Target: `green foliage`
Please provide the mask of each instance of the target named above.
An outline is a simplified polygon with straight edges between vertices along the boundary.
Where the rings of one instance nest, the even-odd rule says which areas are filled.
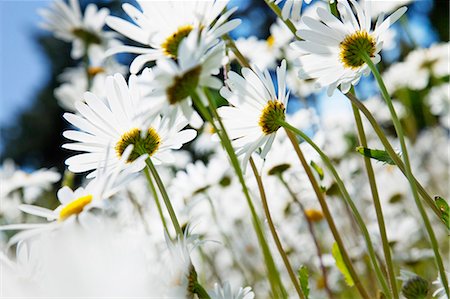
[[[445,199],[439,196],[436,196],[435,199],[435,203],[438,208],[441,212],[441,220],[446,224],[447,228],[450,228],[449,217],[449,213],[450,211],[449,206]]]
[[[302,291],[305,296],[306,299],[308,299],[310,290],[309,287],[309,281],[308,283],[309,276],[309,272],[307,267],[303,265],[299,268],[298,273],[298,277]]]
[[[345,279],[346,284],[350,287],[354,285],[354,282],[346,265],[344,261],[338,246],[335,242],[332,247],[332,256],[334,257],[336,265],[339,270],[344,277]]]
[[[311,161],[310,164],[312,168],[316,171],[319,176],[320,180],[323,180],[324,176],[324,172],[322,168],[317,164],[313,161]]]
[[[357,152],[366,157],[392,165],[395,165],[395,163],[391,158],[387,152],[383,150],[372,149],[363,147],[359,145],[356,149]]]

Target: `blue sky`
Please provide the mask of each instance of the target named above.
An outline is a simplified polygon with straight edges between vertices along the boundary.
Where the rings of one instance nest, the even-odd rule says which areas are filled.
[[[35,93],[42,87],[44,82],[48,79],[49,73],[43,55],[33,37],[41,30],[37,25],[41,19],[36,10],[41,7],[46,7],[51,2],[46,0],[34,1],[0,0],[0,89],[1,93],[0,126],[3,126],[11,122],[21,109],[26,108]]]
[[[13,0],[0,0],[0,89],[1,93],[0,126],[11,123],[21,110],[27,107],[37,91],[43,86],[49,75],[48,64],[34,39],[37,34],[43,32],[38,26],[41,18],[37,13],[38,8],[48,7],[50,0],[27,0],[23,1]],[[410,27],[421,46],[429,46],[436,38],[435,34],[430,30],[430,21],[425,14],[432,7],[432,0],[416,1],[410,11]],[[239,35],[247,35],[248,29],[252,27],[255,19],[250,17],[241,24]],[[239,0],[232,0],[245,6],[247,1]],[[335,100],[336,106],[341,106],[341,101]],[[385,58],[389,57],[389,53],[385,53]],[[393,57],[397,56],[393,53]]]

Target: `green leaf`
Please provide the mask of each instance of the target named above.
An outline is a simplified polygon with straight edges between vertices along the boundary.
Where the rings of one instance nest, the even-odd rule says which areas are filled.
[[[356,148],[357,152],[366,157],[380,161],[391,165],[395,165],[395,163],[391,158],[387,152],[383,150],[371,149],[360,146]]]
[[[447,228],[450,228],[449,216],[449,212],[450,212],[449,206],[445,199],[439,196],[435,196],[435,203],[437,207],[441,212],[441,217],[442,221],[446,224]]]
[[[317,164],[313,161],[311,161],[310,164],[313,169],[318,173],[320,180],[323,180],[324,176],[324,172],[322,168]]]
[[[337,268],[339,269],[341,273],[344,277],[347,284],[350,287],[354,285],[354,282],[346,265],[343,259],[337,243],[334,243],[332,247],[332,256],[334,257]]]
[[[308,278],[309,280],[309,272],[307,267],[303,265],[302,265],[298,271],[298,277],[302,291],[305,296],[306,299],[308,299],[309,293],[310,292]]]

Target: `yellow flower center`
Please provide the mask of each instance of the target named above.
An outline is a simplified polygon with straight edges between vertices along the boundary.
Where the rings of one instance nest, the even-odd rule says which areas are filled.
[[[88,75],[91,77],[93,77],[98,74],[106,72],[105,71],[105,69],[101,67],[89,67],[87,71]]]
[[[72,30],[72,34],[78,38],[82,40],[87,44],[101,44],[101,39],[98,35],[94,33],[89,31],[82,28],[76,28]]]
[[[267,39],[266,41],[268,46],[269,46],[269,48],[273,47],[275,43],[275,39],[273,35],[270,35]]]
[[[263,133],[267,135],[276,132],[280,127],[278,121],[280,120],[285,121],[285,107],[283,103],[277,100],[269,100],[263,110],[259,119],[259,125],[262,129]]]
[[[127,160],[128,163],[135,161],[140,155],[147,153],[150,157],[157,151],[161,143],[161,139],[157,132],[153,128],[149,128],[146,135],[144,136],[141,135],[141,129],[135,128],[127,132],[122,135],[120,139],[116,144],[115,149],[118,157],[120,158],[125,150],[129,145],[133,144],[133,149],[130,155]]]
[[[312,222],[317,222],[323,219],[324,217],[322,211],[314,209],[306,209],[305,212],[306,217]]]
[[[166,93],[168,98],[169,103],[172,105],[182,101],[188,97],[195,89],[198,85],[200,77],[201,71],[201,65],[193,68],[180,76],[176,76],[172,85],[166,89]]]
[[[340,44],[340,59],[344,66],[344,67],[349,68],[355,69],[360,67],[366,62],[364,62],[362,53],[366,53],[369,57],[373,57],[376,49],[376,43],[374,38],[369,34],[365,31],[357,31],[350,35],[346,36],[344,40]]]
[[[161,48],[162,48],[165,55],[171,58],[176,59],[178,55],[178,48],[182,40],[189,35],[189,33],[193,30],[193,26],[191,25],[186,25],[178,28],[176,32],[167,37],[165,41],[161,44]]]
[[[77,215],[81,213],[86,205],[90,204],[94,196],[90,195],[86,195],[79,198],[71,202],[61,209],[60,213],[59,214],[59,221],[62,221],[73,215]]]

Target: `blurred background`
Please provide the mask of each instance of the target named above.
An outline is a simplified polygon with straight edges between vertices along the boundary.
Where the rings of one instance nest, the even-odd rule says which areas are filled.
[[[10,1],[0,0],[1,37],[0,42],[0,81],[1,97],[0,122],[1,130],[0,159],[11,158],[22,167],[29,169],[36,169],[42,167],[57,167],[60,171],[64,169],[63,162],[67,154],[60,147],[63,141],[61,133],[67,124],[62,118],[63,111],[58,105],[53,92],[60,83],[57,76],[66,68],[76,64],[69,56],[70,45],[54,38],[50,33],[38,27],[42,19],[37,13],[38,9],[48,7],[51,1]],[[390,63],[403,60],[407,53],[416,47],[429,47],[432,43],[449,40],[449,0],[421,0],[410,2],[407,22],[399,22],[395,27],[400,46],[383,52],[383,63]],[[242,19],[242,23],[233,33],[233,38],[255,36],[259,39],[266,39],[270,34],[269,29],[276,17],[261,0],[232,0],[230,6],[240,6],[236,16]],[[327,109],[334,112],[336,107],[347,107],[336,93],[332,102],[325,96],[328,105],[323,105],[323,95],[315,96],[312,104],[318,109],[319,113],[327,113]],[[89,2],[95,2],[99,7],[108,7],[114,15],[122,15],[121,3],[134,1],[85,1],[81,0],[82,8]],[[366,78],[357,88],[367,97],[376,92],[371,78]],[[291,101],[291,112],[302,106],[302,102]],[[126,65],[132,58],[124,55],[119,58]]]

